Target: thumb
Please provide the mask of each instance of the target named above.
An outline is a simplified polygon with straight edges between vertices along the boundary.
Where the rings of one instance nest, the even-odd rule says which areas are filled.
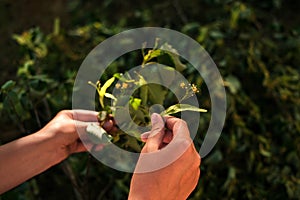
[[[146,144],[147,152],[151,152],[155,151],[159,149],[163,141],[164,136],[164,132],[165,124],[163,119],[159,114],[155,113],[154,112],[151,116],[151,121],[152,127],[146,143]]]

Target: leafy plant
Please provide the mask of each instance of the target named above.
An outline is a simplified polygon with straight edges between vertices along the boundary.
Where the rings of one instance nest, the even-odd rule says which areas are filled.
[[[100,127],[97,129],[92,123],[87,129],[91,140],[95,143],[103,142],[107,144],[107,140],[112,140],[112,142],[117,144],[124,148],[128,147],[130,149],[136,151],[141,151],[138,144],[140,143],[139,136],[142,133],[132,128],[134,124],[145,127],[150,125],[150,116],[151,112],[157,112],[163,116],[176,114],[184,111],[205,112],[208,111],[188,104],[181,103],[185,100],[199,92],[197,86],[193,84],[187,84],[183,82],[177,82],[177,87],[181,89],[183,94],[181,99],[177,99],[168,88],[158,84],[148,83],[145,77],[137,71],[134,71],[134,75],[127,72],[123,74],[117,72],[102,85],[99,80],[96,84],[90,82],[88,83],[96,89],[100,106],[100,110],[98,118],[100,124],[103,124],[110,114],[113,116],[126,112],[129,108],[129,114],[132,120],[121,121],[118,125],[120,129],[116,132],[112,133],[109,135]],[[143,58],[141,69],[148,68],[152,68],[154,76],[161,76],[159,69],[156,65],[162,63],[169,65],[164,67],[171,73],[175,70],[182,71],[188,67],[181,62],[180,58],[175,50],[167,43],[161,44],[158,39],[154,48],[150,50],[149,48],[145,54],[145,49],[142,50]],[[129,138],[123,130],[124,128],[138,139]],[[165,110],[161,107],[165,106],[163,102],[169,102],[169,107]],[[128,88],[136,88],[133,94],[128,93]],[[157,105],[157,104],[162,106],[151,111],[152,105]],[[108,92],[109,88],[115,88],[115,93],[113,94]],[[105,100],[111,99],[111,104],[105,104]],[[125,101],[129,99],[129,103]],[[121,110],[121,112],[117,112],[117,110]]]
[[[71,108],[71,100],[73,81],[77,70],[87,53],[95,46],[107,38],[126,29],[147,26],[167,27],[184,33],[198,41],[211,56],[222,74],[227,91],[228,112],[226,122],[221,137],[211,153],[202,160],[200,181],[189,199],[236,199],[299,199],[300,193],[300,134],[300,81],[300,52],[299,1],[270,0],[266,1],[250,0],[238,1],[202,0],[179,1],[169,0],[152,0],[150,7],[148,1],[86,1],[82,0],[60,1],[65,3],[41,4],[25,4],[20,1],[12,3],[7,0],[0,2],[2,39],[0,43],[3,50],[0,61],[5,61],[1,66],[1,81],[2,87],[0,97],[1,132],[0,141],[4,143],[32,132],[39,128],[37,118],[44,126],[59,110]],[[77,154],[70,157],[67,161],[70,167],[57,166],[1,196],[2,199],[124,199],[128,193],[130,182],[130,174],[118,172],[102,165],[87,154]],[[140,51],[116,60],[110,71],[101,78],[102,85],[116,73],[121,72],[120,68],[128,70],[127,66],[135,66],[143,62]],[[181,72],[190,83],[194,83],[201,92],[200,106],[210,108],[209,94],[201,77],[195,75],[194,71],[184,63],[187,68]],[[199,137],[193,139],[197,149],[201,146],[210,116],[210,111],[200,118]],[[21,6],[24,9],[35,6],[37,12],[28,12],[28,19],[42,28],[26,29],[30,25],[25,20],[10,20],[24,17],[25,13],[18,10]],[[24,31],[16,35],[31,38],[27,43],[12,45],[10,31]],[[158,62],[174,68],[173,63],[165,51]],[[179,102],[170,96],[155,99],[159,102],[164,99],[173,101],[160,103],[166,108]],[[129,101],[135,109],[143,106],[138,93]],[[53,31],[47,32],[51,27],[52,14],[63,17],[61,27],[56,19]],[[114,83],[107,89],[107,93],[111,93],[111,89],[119,79],[115,77]],[[104,97],[104,107],[112,100]],[[118,140],[122,144],[129,138]],[[56,12],[42,12],[50,9]],[[99,104],[97,110],[104,110]],[[124,87],[131,85],[125,82]]]

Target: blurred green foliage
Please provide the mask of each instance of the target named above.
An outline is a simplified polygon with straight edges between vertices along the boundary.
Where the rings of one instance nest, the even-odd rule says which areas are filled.
[[[66,3],[66,10],[72,18],[67,27],[60,26],[61,19],[54,20],[52,32],[46,32],[37,27],[11,36],[19,46],[18,68],[14,80],[3,80],[0,97],[1,125],[12,129],[17,128],[22,134],[15,137],[23,136],[37,130],[49,121],[59,110],[71,107],[71,98],[73,82],[80,64],[89,51],[100,42],[113,35],[127,29],[142,26],[161,26],[181,31],[198,41],[210,54],[219,68],[226,84],[228,108],[226,123],[220,139],[212,152],[202,160],[200,181],[189,199],[298,199],[300,195],[300,101],[300,18],[298,14],[299,1],[268,0],[264,1],[250,0],[243,1],[221,0],[184,1],[176,0],[157,1],[137,1],[105,0],[100,3],[95,1],[74,0]],[[1,196],[1,199],[125,199],[129,190],[130,174],[115,171],[103,165],[86,154],[73,155],[66,161]],[[196,147],[200,146],[209,121],[208,113],[201,120],[199,137],[195,141]],[[200,103],[201,107],[210,108],[210,102],[206,86],[202,83]],[[136,57],[128,56],[117,61],[115,66],[133,66]],[[192,82],[201,86],[201,79],[189,70],[185,75]],[[1,142],[7,142],[1,135]]]

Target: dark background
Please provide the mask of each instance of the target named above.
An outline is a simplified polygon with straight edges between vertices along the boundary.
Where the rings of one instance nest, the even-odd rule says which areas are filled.
[[[198,41],[209,53],[217,65],[225,81],[227,92],[228,111],[224,130],[215,148],[202,162],[199,184],[189,199],[299,199],[300,193],[300,81],[300,28],[299,1],[293,0],[238,1],[206,0],[126,1],[117,0],[91,1],[78,0],[68,1],[57,0],[47,1],[23,0],[15,2],[7,0],[0,0],[0,86],[10,80],[14,80],[13,85],[1,88],[0,103],[1,118],[0,129],[0,140],[2,144],[34,132],[48,122],[59,110],[71,108],[71,98],[73,82],[78,68],[88,52],[100,42],[117,33],[127,29],[148,26],[166,27],[183,32]],[[126,199],[131,174],[117,172],[92,159],[86,154],[79,154],[70,157],[67,161],[30,180],[18,187],[2,195],[1,199]],[[200,139],[194,142],[198,146],[202,143]],[[86,175],[86,169],[90,167],[90,174]],[[204,91],[202,98],[206,98]]]

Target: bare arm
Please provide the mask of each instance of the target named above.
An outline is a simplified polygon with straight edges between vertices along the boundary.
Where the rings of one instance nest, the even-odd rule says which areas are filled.
[[[69,110],[61,112],[41,130],[37,132],[25,137],[1,146],[0,147],[0,194],[20,184],[63,160],[73,153],[87,151],[79,139],[77,131],[84,131],[89,122],[97,122],[97,112],[80,110],[74,111]]]

